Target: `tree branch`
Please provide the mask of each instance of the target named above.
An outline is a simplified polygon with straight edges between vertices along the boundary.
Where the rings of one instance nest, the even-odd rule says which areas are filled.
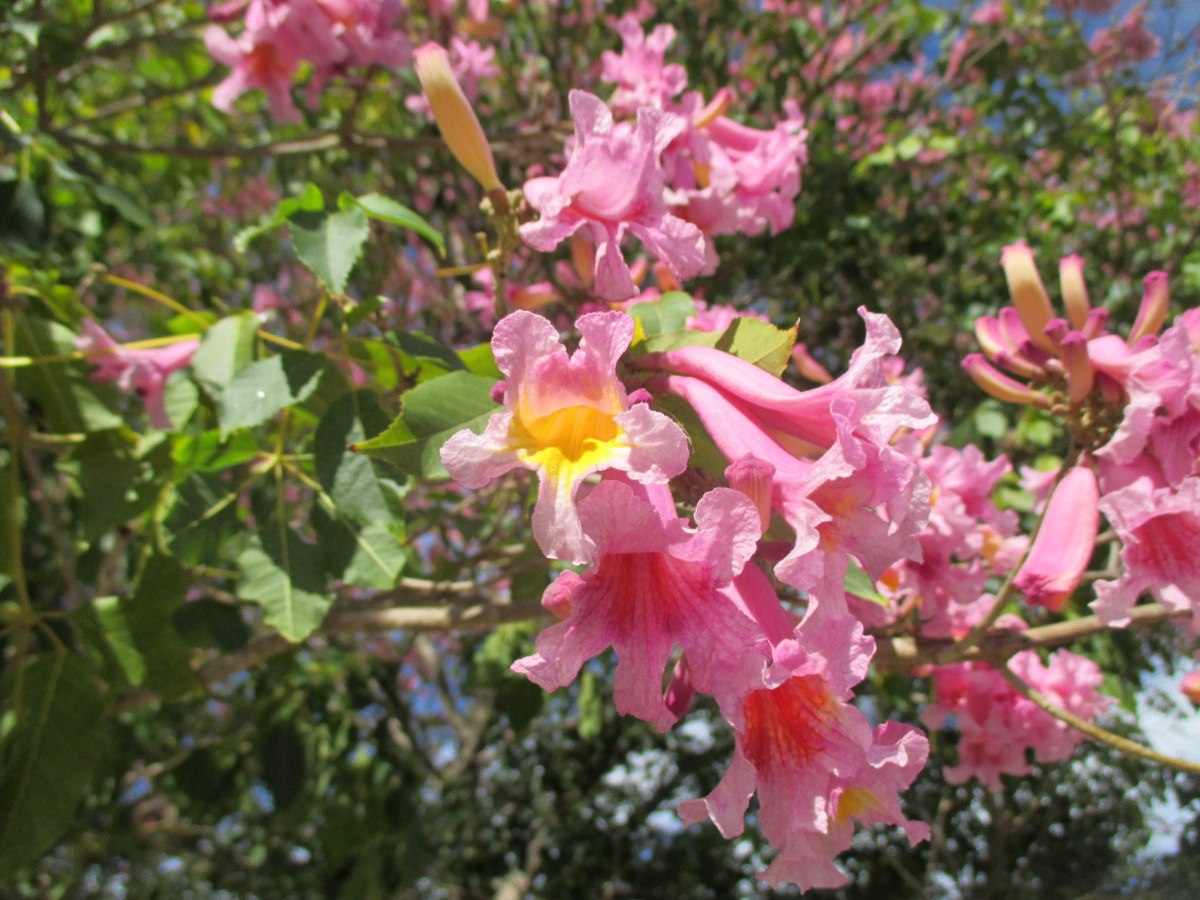
[[[1034,689],[1005,665],[996,666],[996,671],[1020,694],[1057,719],[1064,722],[1077,730],[1122,752],[1137,756],[1193,774],[1200,774],[1200,763],[1159,753],[1144,745],[1108,731],[1078,717],[1054,703]]]
[[[888,639],[878,638],[875,664],[881,670],[906,671],[925,665],[975,661],[1002,663],[1015,654],[1024,650],[1067,645],[1086,637],[1108,630],[1112,627],[1103,623],[1095,615],[1020,631],[1004,630],[990,632],[975,645],[968,646],[950,639],[935,639],[901,636]],[[1190,610],[1173,610],[1156,603],[1135,607],[1130,614],[1130,625],[1149,625],[1189,615]]]

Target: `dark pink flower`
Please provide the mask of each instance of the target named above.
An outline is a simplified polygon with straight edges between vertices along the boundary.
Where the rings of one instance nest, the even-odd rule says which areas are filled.
[[[676,644],[687,656],[691,688],[714,695],[726,708],[736,703],[760,675],[768,659],[754,648],[764,640],[754,622],[741,613],[725,591],[753,553],[759,536],[758,515],[747,498],[726,488],[708,492],[696,506],[694,530],[676,516],[668,498],[657,510],[640,487],[606,479],[578,504],[582,529],[594,546],[595,565],[569,583],[569,618],[544,630],[537,639],[537,653],[516,662],[513,667],[550,692],[572,682],[585,662],[612,645],[618,657],[613,699],[619,712],[639,716],[663,732],[677,720],[663,695],[663,674]],[[564,608],[560,590],[553,598],[557,608]]]

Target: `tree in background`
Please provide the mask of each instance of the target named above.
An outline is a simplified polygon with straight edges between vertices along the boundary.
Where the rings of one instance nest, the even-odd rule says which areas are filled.
[[[1194,568],[1200,200],[1195,92],[1196,24],[1183,4],[997,2],[948,10],[922,4],[407,4],[382,0],[253,0],[220,4],[19,0],[0,18],[0,239],[3,243],[0,489],[0,870],[13,895],[580,896],[783,896],[842,883],[838,894],[973,897],[1185,890],[1194,864],[1190,827],[1177,857],[1134,870],[1156,800],[1194,797],[1196,765],[1145,751],[1130,713],[1145,674],[1188,664],[1200,578]]]

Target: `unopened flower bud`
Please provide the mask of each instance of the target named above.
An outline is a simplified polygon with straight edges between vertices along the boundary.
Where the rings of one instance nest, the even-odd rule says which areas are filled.
[[[963,367],[967,372],[983,390],[992,396],[1008,402],[1031,404],[1040,408],[1050,408],[1050,399],[1044,395],[1002,373],[989,363],[981,354],[975,353],[967,356],[963,361]]]
[[[475,113],[451,70],[447,52],[435,42],[430,42],[414,51],[414,66],[439,130],[454,156],[482,185],[488,192],[502,189],[489,144]]]
[[[1157,335],[1166,319],[1170,300],[1167,273],[1160,271],[1154,271],[1145,276],[1143,297],[1137,318],[1128,338],[1128,344],[1132,347],[1145,335]]]
[[[1029,602],[1041,605],[1055,612],[1059,611],[1079,584],[1093,551],[1099,523],[1099,493],[1095,475],[1089,467],[1080,465],[1071,469],[1054,490],[1041,525],[1025,563],[1013,582],[1016,587],[1024,592]]]
[[[747,496],[754,504],[759,514],[761,526],[761,533],[765,533],[769,527],[771,515],[771,503],[773,480],[776,470],[775,466],[770,462],[748,454],[727,467],[725,474],[731,488]]]
[[[1075,331],[1066,335],[1061,342],[1062,359],[1065,367],[1070,400],[1073,405],[1081,403],[1090,393],[1094,385],[1095,374],[1087,348],[1087,339],[1081,332]]]
[[[1025,243],[1007,245],[1002,252],[1001,260],[1015,308],[1031,340],[1048,353],[1056,354],[1056,349],[1043,330],[1053,316],[1049,297],[1034,263],[1032,250]]]
[[[1060,262],[1060,285],[1068,320],[1075,329],[1083,329],[1090,307],[1090,303],[1083,277],[1083,259],[1077,255],[1071,255],[1063,258]]]

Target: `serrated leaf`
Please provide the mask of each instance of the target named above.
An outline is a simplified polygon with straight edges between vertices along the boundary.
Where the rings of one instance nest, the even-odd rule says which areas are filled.
[[[685,292],[673,291],[665,294],[656,302],[646,302],[634,304],[627,310],[628,314],[641,321],[642,329],[647,337],[685,329],[687,318],[696,314],[695,301]]]
[[[463,362],[454,351],[420,331],[393,331],[385,337],[389,344],[399,350],[398,356],[404,376],[412,382],[426,382],[432,378],[439,378],[450,372],[462,371],[464,367]]]
[[[353,445],[352,450],[388,461],[404,472],[421,477],[444,477],[448,474],[441,462],[439,452],[445,441],[460,430],[469,429],[478,433],[484,429],[490,416],[501,409],[490,396],[495,379],[477,376],[466,372],[456,372],[425,382],[404,394],[401,415],[387,430],[372,440]]]
[[[370,229],[365,211],[357,206],[329,214],[313,211],[303,211],[292,214],[288,219],[293,245],[299,258],[322,282],[334,294],[344,294],[349,274],[358,259],[364,244],[369,236]]]
[[[325,570],[331,577],[353,586],[379,590],[385,590],[394,586],[406,560],[403,544],[398,537],[382,525],[362,525],[330,515],[321,506],[313,510],[312,519]]]
[[[351,204],[356,205],[372,218],[413,230],[434,244],[440,256],[445,257],[445,238],[417,213],[396,201],[377,193],[371,193],[355,198],[344,192],[339,199],[339,204],[344,210]]]
[[[274,522],[256,542],[240,554],[237,563],[242,576],[238,589],[238,597],[260,604],[265,612],[264,620],[289,641],[296,642],[304,639],[318,627],[332,604],[332,596],[328,593],[320,570],[319,553],[290,530]]]
[[[758,319],[747,317],[737,317],[721,335],[714,346],[743,360],[750,362],[777,377],[784,371],[790,359],[791,351],[796,341],[797,331],[795,327],[785,331]]]
[[[101,627],[104,641],[119,667],[122,675],[130,686],[142,685],[146,671],[146,663],[137,647],[128,622],[120,606],[120,599],[115,596],[97,597],[92,603],[97,621]]]
[[[392,515],[380,481],[388,476],[378,471],[378,463],[348,449],[349,445],[369,440],[386,431],[389,417],[381,410],[375,393],[366,389],[346,394],[332,405],[318,425],[314,441],[314,462],[318,479],[341,513],[358,522],[365,524],[387,522]]]
[[[283,353],[245,366],[230,381],[221,398],[219,420],[222,431],[227,434],[237,428],[254,426],[262,423],[286,407],[304,401],[318,388],[325,365],[325,356],[300,350],[288,350]]]
[[[196,379],[212,397],[218,398],[237,372],[253,360],[255,337],[259,322],[254,312],[246,311],[219,321],[206,331],[192,360],[191,368]]]
[[[94,769],[102,750],[103,705],[91,671],[79,656],[64,651],[37,658],[21,672],[19,697],[11,697],[16,682],[11,669],[5,685],[13,709],[19,699],[21,714],[0,745],[0,878],[7,878],[50,848],[72,822],[78,805],[90,787]]]
[[[234,238],[235,249],[239,252],[243,252],[248,244],[262,234],[286,223],[289,217],[295,213],[304,211],[319,212],[324,209],[324,198],[318,186],[310,182],[306,184],[300,196],[283,199],[272,213],[257,224],[241,230]]]

